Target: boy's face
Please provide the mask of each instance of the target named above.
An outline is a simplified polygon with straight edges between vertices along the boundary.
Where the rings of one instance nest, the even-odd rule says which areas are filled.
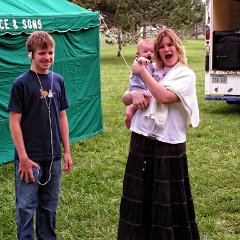
[[[150,60],[151,61],[153,60],[154,56],[154,46],[153,42],[152,44],[147,43],[149,44],[143,43],[140,47],[137,53],[138,57],[144,57]]]
[[[36,72],[38,73],[47,74],[49,71],[50,66],[53,64],[54,60],[54,48],[52,47],[50,47],[45,49],[37,48],[36,49],[33,54],[32,57],[32,62],[31,69]]]

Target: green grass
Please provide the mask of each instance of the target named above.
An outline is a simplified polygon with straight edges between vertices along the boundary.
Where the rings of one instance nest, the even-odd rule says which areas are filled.
[[[122,189],[122,181],[129,145],[130,132],[125,128],[124,121],[125,108],[121,101],[121,95],[128,88],[129,70],[122,58],[117,58],[117,47],[104,45],[101,49],[102,110],[103,114],[104,133],[95,137],[78,142],[71,145],[72,156],[74,161],[74,168],[71,174],[63,176],[62,193],[57,218],[57,231],[59,239],[74,240],[112,240],[116,239],[119,205]],[[189,63],[189,67],[193,69],[197,76],[197,89],[200,111],[201,123],[197,129],[188,128],[187,143],[187,150],[193,197],[195,202],[196,214],[202,240],[240,240],[240,188],[239,180],[240,164],[239,160],[240,156],[239,119],[240,107],[235,105],[229,105],[224,102],[204,101],[204,40],[189,40],[184,42]],[[0,166],[0,181],[1,185],[0,192],[0,239],[5,240],[16,239],[15,208],[14,180],[13,175],[13,162]],[[130,67],[136,50],[135,46],[125,46],[122,53]]]

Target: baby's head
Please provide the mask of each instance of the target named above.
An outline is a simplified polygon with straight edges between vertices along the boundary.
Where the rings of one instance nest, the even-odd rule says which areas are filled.
[[[139,57],[144,57],[151,61],[153,61],[154,57],[154,42],[150,39],[142,39],[138,42],[137,46],[137,50],[136,55],[137,59]]]

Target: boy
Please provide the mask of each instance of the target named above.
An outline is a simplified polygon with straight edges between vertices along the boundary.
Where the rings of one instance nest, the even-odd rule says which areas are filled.
[[[60,195],[61,175],[61,144],[63,144],[64,150],[64,166],[62,171],[68,173],[71,171],[72,165],[69,143],[69,134],[68,123],[65,109],[69,107],[64,85],[63,77],[49,70],[54,61],[54,53],[55,43],[52,37],[47,32],[41,31],[36,31],[29,36],[26,43],[27,52],[31,62],[30,70],[24,73],[15,80],[12,87],[8,108],[10,112],[10,129],[15,148],[15,181],[18,240],[34,239],[34,226],[33,217],[36,212],[36,231],[37,239],[56,239],[55,227],[56,225],[56,211],[58,204]]]

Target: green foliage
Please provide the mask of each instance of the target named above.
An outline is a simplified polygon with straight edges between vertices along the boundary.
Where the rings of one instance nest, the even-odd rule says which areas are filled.
[[[104,44],[101,48],[101,70],[102,92],[102,102],[104,133],[100,135],[71,144],[71,149],[74,165],[72,173],[63,176],[61,199],[57,217],[57,228],[58,238],[62,240],[116,240],[123,175],[129,147],[130,132],[125,127],[124,122],[125,108],[121,101],[121,96],[128,86],[130,72],[123,59],[116,57],[116,47]],[[197,92],[199,103],[201,123],[197,129],[187,128],[187,150],[192,191],[194,199],[197,219],[202,240],[240,240],[239,224],[240,220],[240,197],[239,178],[240,166],[239,162],[240,150],[240,139],[238,135],[240,106],[236,105],[229,105],[224,102],[204,101],[204,41],[186,40],[184,42],[190,68],[195,71],[197,78]],[[0,166],[0,180],[1,184],[0,193],[0,239],[7,240],[16,239],[15,208],[14,180],[13,175],[13,162]],[[136,50],[136,45],[128,45],[123,50],[124,59],[131,66]]]
[[[121,30],[123,35],[126,32],[131,34],[139,36],[139,30],[141,27],[150,25],[159,28],[165,26],[180,30],[189,36],[195,31],[196,25],[204,22],[204,3],[200,0],[134,0],[85,0],[73,0],[73,2],[78,4],[83,7],[92,9],[100,12],[104,16],[104,20],[110,28],[114,27]],[[127,33],[125,37],[127,40]]]

